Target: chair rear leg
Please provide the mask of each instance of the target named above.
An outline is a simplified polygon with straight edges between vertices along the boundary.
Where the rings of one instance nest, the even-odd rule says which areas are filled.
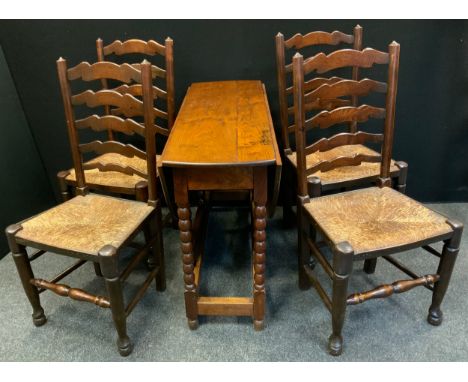
[[[310,224],[306,217],[303,210],[301,197],[299,195],[297,203],[297,215],[298,249],[298,285],[301,290],[308,290],[311,286],[308,278],[306,274],[304,269],[304,265],[308,265],[310,260],[310,251],[309,246],[307,242],[307,235],[310,230]]]
[[[113,320],[118,334],[117,347],[121,356],[127,356],[133,351],[133,345],[127,334],[126,323],[126,314],[124,305],[122,289],[118,269],[118,254],[115,247],[108,245],[100,249],[98,256],[102,272],[105,280],[110,302]]]
[[[38,327],[44,325],[47,320],[40,302],[39,294],[36,286],[32,285],[30,282],[34,277],[28,256],[25,246],[19,245],[16,241],[14,235],[23,228],[18,224],[7,227],[6,232],[9,245],[11,251],[26,295],[33,309],[32,317],[34,325]]]
[[[68,171],[60,171],[57,175],[57,176],[59,187],[61,193],[62,199],[64,202],[69,200],[71,196],[70,193],[70,186],[69,186],[66,181],[66,177],[71,173]]]
[[[294,200],[294,173],[293,175],[294,170],[293,166],[287,164],[283,167],[284,171],[283,194],[284,195],[283,202],[283,225],[288,228],[294,226],[294,213],[292,209],[293,204]]]
[[[158,199],[154,214],[150,218],[148,222],[149,235],[149,239],[156,238],[156,240],[150,251],[148,261],[149,268],[160,267],[156,277],[156,290],[160,291],[164,291],[166,288],[165,265],[164,251],[163,238],[163,229],[161,205],[161,201]]]
[[[456,222],[447,222],[453,227],[454,231],[452,238],[445,242],[437,273],[439,274],[440,278],[435,284],[433,293],[432,302],[427,319],[430,324],[436,326],[441,325],[443,318],[443,314],[440,307],[448,287],[453,269],[459,250],[459,248],[463,227],[462,223]]]

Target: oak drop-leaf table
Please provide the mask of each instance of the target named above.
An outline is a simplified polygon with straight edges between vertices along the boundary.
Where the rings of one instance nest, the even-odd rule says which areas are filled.
[[[249,316],[253,318],[254,328],[259,331],[263,328],[265,312],[265,269],[268,174],[274,174],[274,185],[271,200],[275,201],[281,172],[281,163],[264,86],[260,81],[224,81],[192,84],[188,90],[163,152],[160,165],[164,167],[170,167],[173,175],[175,198],[178,213],[184,277],[186,313],[190,329],[198,328],[198,315]],[[200,273],[208,207],[200,204],[192,224],[188,191],[220,191],[251,190],[253,233],[252,237],[253,265],[253,297],[209,297],[199,296]]]

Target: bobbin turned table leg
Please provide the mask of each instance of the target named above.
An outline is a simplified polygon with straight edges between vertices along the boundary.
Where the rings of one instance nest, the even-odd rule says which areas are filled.
[[[267,195],[267,169],[264,167],[254,168],[253,213],[253,227],[254,231],[253,236],[253,282],[254,280],[253,291],[254,302],[253,308],[254,330],[262,330],[264,327],[265,305],[265,267],[266,245],[266,217],[267,213],[266,209]]]
[[[181,244],[184,279],[184,293],[187,319],[189,328],[193,330],[198,329],[198,310],[197,306],[198,298],[197,288],[195,284],[195,273],[194,275],[195,260],[193,251],[192,230],[191,213],[189,201],[186,172],[182,169],[178,169],[174,171],[174,180],[177,210]]]

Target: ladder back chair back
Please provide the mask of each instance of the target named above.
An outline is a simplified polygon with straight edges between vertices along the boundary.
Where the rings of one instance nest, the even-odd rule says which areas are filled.
[[[342,331],[347,305],[356,305],[372,299],[388,297],[396,293],[406,292],[418,286],[424,286],[433,292],[432,303],[429,309],[428,322],[433,325],[440,325],[442,318],[441,304],[447,289],[458,251],[463,227],[461,223],[445,217],[391,188],[391,156],[393,140],[400,46],[394,42],[389,45],[388,53],[368,48],[361,51],[351,50],[338,50],[329,55],[319,54],[306,60],[298,53],[293,57],[294,99],[298,179],[298,202],[299,288],[306,289],[313,286],[332,315],[332,332],[327,348],[332,356],[341,354],[343,347]],[[361,162],[380,162],[380,172],[377,186],[313,198],[309,196],[310,180],[307,175],[317,169],[325,172],[341,166],[357,165]],[[412,278],[381,285],[371,290],[347,295],[348,281],[351,275],[354,261],[365,260],[374,266],[377,257],[381,257]],[[337,67],[354,66],[369,68],[377,64],[388,65],[388,78],[386,84],[370,80],[346,80],[331,84],[325,84],[310,93],[305,90],[304,76],[311,72],[322,73]],[[367,105],[345,106],[329,111],[323,111],[309,119],[305,118],[307,100],[317,96],[360,96],[371,91],[386,92],[385,108]],[[384,119],[384,134],[368,134],[361,131],[340,133],[306,147],[305,136],[306,128],[325,128],[338,123],[366,121],[370,118]],[[369,141],[382,143],[381,155],[339,156],[319,163],[312,168],[306,165],[306,152],[316,150],[330,150],[341,145],[354,145]],[[420,276],[389,255],[414,248],[420,248],[441,259],[436,273]],[[333,283],[331,299],[314,273],[314,266],[319,263]],[[441,241],[445,244],[441,253],[430,245]],[[331,250],[332,260],[328,261],[327,254],[321,250],[327,247]],[[372,265],[368,263],[367,273],[373,273]],[[314,258],[315,264],[309,263],[310,254]]]
[[[362,27],[358,25],[354,28],[352,35],[343,33],[339,31],[330,32],[317,31],[311,32],[304,35],[298,33],[289,39],[285,41],[283,34],[278,33],[275,40],[276,46],[277,75],[279,98],[281,127],[283,144],[283,148],[287,153],[291,152],[290,139],[290,135],[294,133],[294,124],[290,121],[294,116],[294,109],[292,99],[293,92],[292,79],[292,63],[286,64],[286,53],[291,50],[299,51],[312,46],[337,46],[341,44],[345,44],[351,46],[356,50],[361,50],[362,44]],[[315,110],[332,109],[339,106],[350,105],[350,100],[335,98],[330,98],[326,99],[319,99],[314,103],[309,103],[306,107],[310,110]],[[339,77],[322,78],[324,77],[314,77],[305,82],[304,86],[306,92],[314,89],[325,83],[331,84],[343,79]],[[359,67],[352,67],[352,79],[357,81],[359,74]],[[357,99],[352,97],[351,104],[356,104]],[[352,132],[354,127],[351,123],[350,128]]]
[[[160,56],[164,57],[164,69],[153,64],[152,67],[154,78],[159,78],[165,81],[165,89],[155,85],[153,87],[155,99],[164,99],[166,106],[166,110],[158,110],[158,117],[167,120],[167,130],[164,135],[168,134],[174,123],[175,117],[174,82],[174,70],[173,41],[169,36],[163,45],[153,40],[144,41],[139,39],[131,39],[124,41],[116,40],[105,46],[103,40],[99,38],[96,41],[97,55],[98,61],[110,61],[111,56],[125,56],[138,54],[148,56],[148,60],[154,56]],[[141,88],[126,84],[115,89],[115,90],[141,97]],[[102,83],[103,88],[108,88],[108,81],[103,78]],[[131,65],[138,69],[140,65],[138,62]]]
[[[69,297],[74,300],[87,302],[111,310],[118,337],[117,345],[119,353],[123,356],[129,355],[134,347],[127,334],[126,317],[131,313],[154,279],[156,280],[156,290],[165,290],[165,272],[160,201],[157,196],[155,148],[155,136],[158,128],[154,122],[155,114],[153,98],[151,64],[143,62],[139,70],[127,64],[119,65],[108,62],[89,63],[83,62],[73,68],[67,69],[66,60],[59,58],[57,65],[73,160],[77,178],[77,196],[33,217],[8,227],[6,233],[11,251],[24,289],[33,309],[33,323],[39,327],[47,322],[39,297],[40,293],[49,290],[60,296]],[[103,171],[118,171],[126,174],[138,173],[144,178],[147,185],[146,201],[136,201],[90,193],[86,181],[86,168],[99,168]],[[108,296],[100,296],[58,282],[86,263],[92,261],[98,275],[104,278]],[[70,82],[79,79],[86,82],[104,78],[129,83],[133,81],[141,82],[142,102],[129,94],[121,94],[114,90],[103,89],[98,91],[88,90],[75,95],[71,93]],[[34,277],[31,262],[49,251],[54,252],[51,256],[62,255],[78,258],[78,262],[49,281]],[[137,133],[145,138],[146,151],[114,141],[79,143],[78,130],[85,128],[102,131],[109,129],[129,134]],[[125,307],[122,291],[122,284],[141,261],[146,259],[150,273],[130,302]],[[147,164],[145,169],[124,165],[118,161],[92,164],[83,161],[83,155],[89,152],[100,154],[115,154],[141,158]],[[124,118],[105,114],[101,116],[95,114],[83,119],[75,119],[74,106],[85,105],[92,108],[108,106],[120,108]],[[119,270],[119,257],[121,249],[128,246],[137,251],[123,270]],[[133,240],[140,231],[146,232],[144,245]],[[144,124],[133,120],[137,116],[144,116]],[[35,252],[28,256],[26,247],[35,248]]]
[[[339,50],[327,55],[320,53],[304,61],[302,55],[294,55],[293,64],[296,70],[294,80],[297,84],[295,98],[296,143],[299,195],[304,196],[304,190],[308,195],[308,184],[314,181],[310,176],[319,172],[326,172],[344,166],[354,166],[359,165],[363,162],[380,163],[380,181],[384,180],[386,186],[391,186],[390,169],[393,140],[395,105],[397,85],[399,52],[399,44],[390,44],[388,53],[368,48],[361,51],[353,50]],[[304,76],[314,71],[320,74],[334,69],[353,65],[358,67],[369,68],[376,64],[388,64],[388,79],[387,83],[377,81],[366,78],[360,81],[354,80],[343,80],[330,84],[326,83],[313,90],[306,93]],[[307,104],[322,98],[348,96],[354,97],[367,95],[372,92],[386,93],[385,108],[368,105],[342,106],[329,111],[325,110],[318,113],[310,118],[306,119]],[[327,138],[323,138],[306,147],[306,133],[308,129],[316,128],[325,129],[337,124],[348,123],[367,122],[369,118],[384,119],[384,134],[369,133],[356,130],[352,132],[339,133]],[[306,161],[307,155],[320,151],[324,152],[341,146],[363,144],[367,142],[382,143],[381,155],[369,154],[358,154],[351,156],[343,156],[321,161],[309,167]]]
[[[60,83],[67,121],[70,144],[77,182],[77,193],[82,195],[87,192],[86,174],[85,170],[98,169],[103,172],[113,171],[131,175],[136,174],[146,180],[148,188],[148,198],[154,204],[157,198],[156,171],[156,152],[155,135],[163,129],[155,124],[154,119],[158,115],[158,111],[154,106],[148,107],[148,103],[137,99],[133,95],[126,93],[121,93],[114,89],[105,89],[96,91],[88,90],[72,96],[70,82],[79,79],[83,81],[94,81],[102,78],[115,80],[125,83],[140,82],[132,86],[139,89],[139,92],[149,100],[154,100],[154,94],[151,87],[146,87],[141,84],[143,77],[148,74],[128,64],[117,65],[111,62],[99,62],[92,64],[83,62],[71,69],[67,69],[65,60],[59,60],[57,64]],[[80,143],[78,131],[85,128],[97,131],[111,130],[129,135],[137,134],[143,137],[145,141],[145,151],[139,149],[132,145],[110,140],[104,142],[97,140],[87,143]],[[117,160],[112,163],[112,159],[103,163],[98,160],[94,161],[83,162],[83,155],[90,152],[100,155],[116,154],[110,158],[117,158],[121,156],[129,158],[138,158],[146,163],[145,169],[135,167],[130,164],[122,164]],[[118,113],[123,117],[105,114],[101,115],[95,114],[76,120],[74,107],[84,105],[95,111],[95,107],[118,108]],[[133,117],[144,117],[144,124],[136,121]],[[150,73],[150,83],[154,74]]]
[[[156,133],[161,136],[167,137],[174,122],[175,117],[174,98],[173,39],[167,37],[164,46],[153,40],[145,41],[137,39],[130,39],[123,42],[117,40],[105,46],[102,39],[97,39],[96,43],[98,62],[107,62],[115,56],[121,57],[140,55],[150,58],[154,56],[160,56],[164,58],[164,68],[151,64],[152,82],[152,88],[154,100],[164,100],[163,104],[154,107],[154,115],[157,121]],[[111,171],[111,166],[105,166],[96,167],[96,160],[85,164],[83,169],[88,177],[88,184],[90,189],[100,190],[111,193],[134,195],[137,200],[145,200],[147,192],[144,183],[145,178],[141,173],[145,163],[139,156],[132,157],[120,156],[121,162],[137,167],[141,170],[133,172]],[[142,100],[141,76],[135,75],[127,81],[121,81],[117,78],[104,78],[100,80],[102,88],[113,90],[123,95],[128,94]],[[69,200],[71,188],[75,188],[77,184],[77,177],[74,169],[66,171],[60,171],[57,176],[63,200]],[[167,217],[171,217],[175,225],[177,221],[175,209],[169,190],[162,173],[157,172],[163,194],[170,212]],[[137,132],[128,129],[123,131],[108,128],[107,132],[109,141],[117,141],[117,133],[122,133],[126,135],[132,135]],[[123,114],[121,108],[104,105],[104,114],[117,117]],[[156,86],[154,81],[159,78],[165,81],[165,86]],[[138,71],[141,69],[140,63],[126,64]],[[105,155],[100,159],[101,164],[108,161],[109,155]],[[110,89],[111,80],[113,85],[119,84]],[[157,152],[155,158],[159,158]],[[94,124],[98,123],[93,119]]]

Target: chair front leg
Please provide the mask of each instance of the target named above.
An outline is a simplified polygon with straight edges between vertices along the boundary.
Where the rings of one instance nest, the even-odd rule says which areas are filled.
[[[40,302],[39,294],[36,286],[32,285],[29,280],[34,279],[34,275],[30,263],[26,249],[26,247],[17,243],[14,236],[18,231],[22,229],[21,225],[16,224],[10,226],[6,229],[6,233],[10,250],[14,259],[15,264],[25,292],[28,299],[33,309],[32,317],[34,325],[38,327],[44,325],[47,320]]]
[[[437,273],[439,274],[440,278],[435,284],[433,293],[432,302],[427,319],[430,324],[436,326],[441,325],[443,318],[443,314],[440,307],[448,287],[453,269],[459,250],[459,248],[463,227],[462,223],[458,222],[448,222],[454,230],[453,235],[444,245]]]
[[[330,354],[336,356],[341,355],[343,346],[342,329],[344,324],[347,302],[348,281],[352,271],[353,253],[352,247],[347,242],[343,242],[338,244],[333,255],[333,267],[334,271],[333,280],[332,303],[332,333],[329,339],[328,349]]]
[[[118,256],[117,249],[110,245],[105,245],[99,252],[98,256],[101,269],[105,280],[111,306],[112,315],[118,335],[117,345],[120,355],[127,356],[132,352],[133,346],[127,334],[126,323],[126,315],[121,284],[119,276],[118,263]]]

